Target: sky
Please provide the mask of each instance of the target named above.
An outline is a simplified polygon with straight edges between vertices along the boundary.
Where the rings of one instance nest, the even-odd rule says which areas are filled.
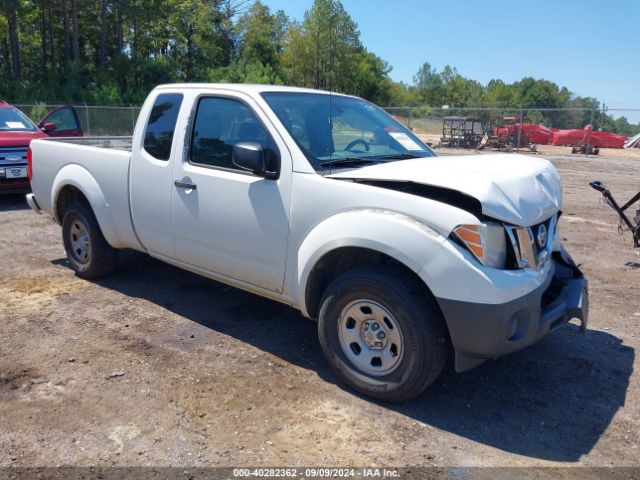
[[[640,0],[534,0],[456,0],[342,0],[343,6],[358,25],[365,47],[387,61],[393,68],[390,75],[393,80],[411,83],[413,76],[425,61],[440,70],[447,64],[457,68],[460,74],[485,84],[494,77],[510,83],[528,76],[550,80],[581,96],[595,97],[612,109],[617,108],[637,109],[637,112],[608,111],[616,117],[623,115],[635,122],[640,122]],[[281,9],[291,18],[302,20],[305,11],[311,7],[313,0],[261,0],[274,11]]]

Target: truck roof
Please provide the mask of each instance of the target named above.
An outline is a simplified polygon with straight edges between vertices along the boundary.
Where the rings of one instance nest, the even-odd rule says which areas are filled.
[[[267,92],[310,93],[332,95],[338,95],[348,97],[354,96],[339,93],[313,89],[278,85],[252,84],[222,83],[177,83],[175,84],[166,84],[157,86],[155,90],[195,89],[204,89],[211,88],[232,90],[238,92],[242,92],[250,94],[257,94]]]

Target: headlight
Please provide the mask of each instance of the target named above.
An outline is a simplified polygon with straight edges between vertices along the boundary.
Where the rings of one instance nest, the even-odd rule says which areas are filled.
[[[507,254],[505,232],[503,225],[498,223],[490,223],[489,222],[476,225],[460,225],[454,229],[454,234],[484,266],[496,268],[504,268],[506,263],[506,258]]]

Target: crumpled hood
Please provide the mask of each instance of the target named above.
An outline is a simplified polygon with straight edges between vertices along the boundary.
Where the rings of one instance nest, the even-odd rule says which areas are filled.
[[[482,204],[482,213],[490,217],[520,226],[531,226],[549,218],[560,209],[562,200],[562,187],[559,175],[554,166],[546,160],[523,155],[498,153],[494,154],[445,156],[415,159],[372,165],[328,175],[327,178],[379,181],[411,182],[450,189],[472,196]]]

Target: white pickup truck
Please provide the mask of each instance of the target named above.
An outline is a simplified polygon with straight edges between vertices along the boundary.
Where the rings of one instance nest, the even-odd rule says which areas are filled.
[[[81,278],[97,278],[117,269],[118,249],[131,248],[190,271],[293,306],[318,323],[320,343],[333,370],[351,388],[383,401],[401,401],[416,396],[438,377],[451,351],[458,371],[468,370],[488,359],[523,349],[574,317],[586,328],[588,306],[587,281],[561,245],[558,230],[562,192],[559,174],[547,160],[511,154],[439,156],[399,122],[372,104],[359,98],[311,90],[272,86],[215,84],[161,85],[150,94],[142,109],[132,138],[33,140],[28,157],[32,191],[27,201],[36,212],[44,211],[62,226],[63,241],[71,264]]]

